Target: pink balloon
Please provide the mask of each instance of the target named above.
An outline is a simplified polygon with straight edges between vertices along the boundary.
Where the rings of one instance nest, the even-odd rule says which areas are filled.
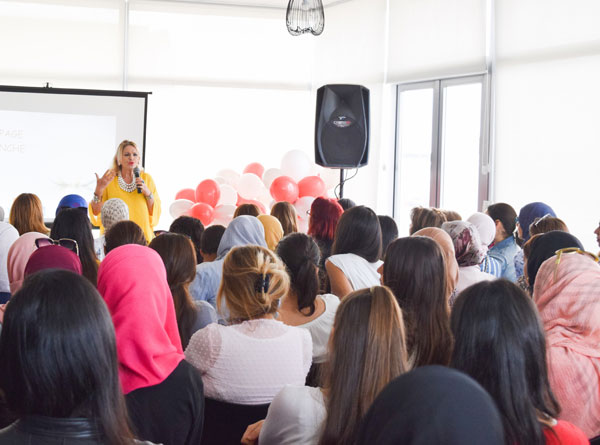
[[[318,197],[326,195],[327,191],[325,182],[320,177],[316,176],[308,176],[300,180],[298,184],[299,190],[299,197],[309,196],[314,197]]]
[[[179,190],[176,194],[175,199],[177,200],[182,199],[186,199],[194,202],[196,201],[195,192],[194,190],[190,188],[186,188],[186,189]]]
[[[220,189],[219,184],[215,181],[211,179],[207,179],[199,183],[195,192],[195,201],[198,202],[205,203],[214,208],[218,203],[220,196]]]
[[[258,162],[254,162],[249,164],[244,168],[243,173],[252,173],[256,175],[260,178],[262,179],[265,170],[263,166],[259,163]]]
[[[297,184],[291,177],[287,176],[281,176],[276,178],[271,185],[270,190],[271,195],[277,202],[284,201],[288,202],[293,203],[298,199],[299,193],[299,189]]]
[[[201,202],[193,205],[189,211],[189,215],[195,218],[200,220],[205,226],[209,225],[214,219],[214,212],[213,207],[205,203]]]
[[[238,193],[238,199],[236,205],[237,206],[239,206],[243,204],[255,204],[260,210],[263,214],[267,214],[265,206],[261,203],[262,202],[255,200],[242,198]]]

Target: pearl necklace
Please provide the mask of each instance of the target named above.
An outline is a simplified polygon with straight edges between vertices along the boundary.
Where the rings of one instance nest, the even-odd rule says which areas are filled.
[[[136,184],[135,180],[130,183],[130,184],[126,183],[121,174],[122,173],[118,173],[118,182],[119,186],[123,191],[131,193],[132,192],[137,189],[136,188]]]

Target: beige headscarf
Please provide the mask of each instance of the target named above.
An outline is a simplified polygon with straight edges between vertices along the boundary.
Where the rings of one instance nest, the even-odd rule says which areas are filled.
[[[424,236],[433,239],[441,248],[444,254],[446,268],[447,296],[450,297],[456,286],[458,279],[459,269],[457,261],[455,257],[455,252],[453,242],[450,236],[443,229],[432,227],[427,227],[416,232],[411,236]]]
[[[265,240],[269,249],[275,251],[276,248],[284,233],[282,226],[280,222],[276,217],[269,215],[260,215],[256,218],[258,218],[264,227],[265,236]]]

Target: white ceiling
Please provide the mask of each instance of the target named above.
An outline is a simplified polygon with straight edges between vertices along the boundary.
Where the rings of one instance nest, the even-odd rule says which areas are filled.
[[[186,2],[193,3],[217,4],[221,5],[242,6],[257,7],[266,8],[285,9],[287,8],[288,0],[178,0]],[[329,6],[333,4],[342,3],[353,0],[322,0],[323,6]]]

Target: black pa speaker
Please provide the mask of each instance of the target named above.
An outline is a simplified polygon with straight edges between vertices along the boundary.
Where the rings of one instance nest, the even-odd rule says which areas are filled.
[[[321,166],[333,168],[355,168],[365,166],[368,162],[369,140],[369,105],[370,93],[366,87],[359,85],[333,84],[335,85],[325,85],[317,90],[317,98],[315,132],[315,162]]]

